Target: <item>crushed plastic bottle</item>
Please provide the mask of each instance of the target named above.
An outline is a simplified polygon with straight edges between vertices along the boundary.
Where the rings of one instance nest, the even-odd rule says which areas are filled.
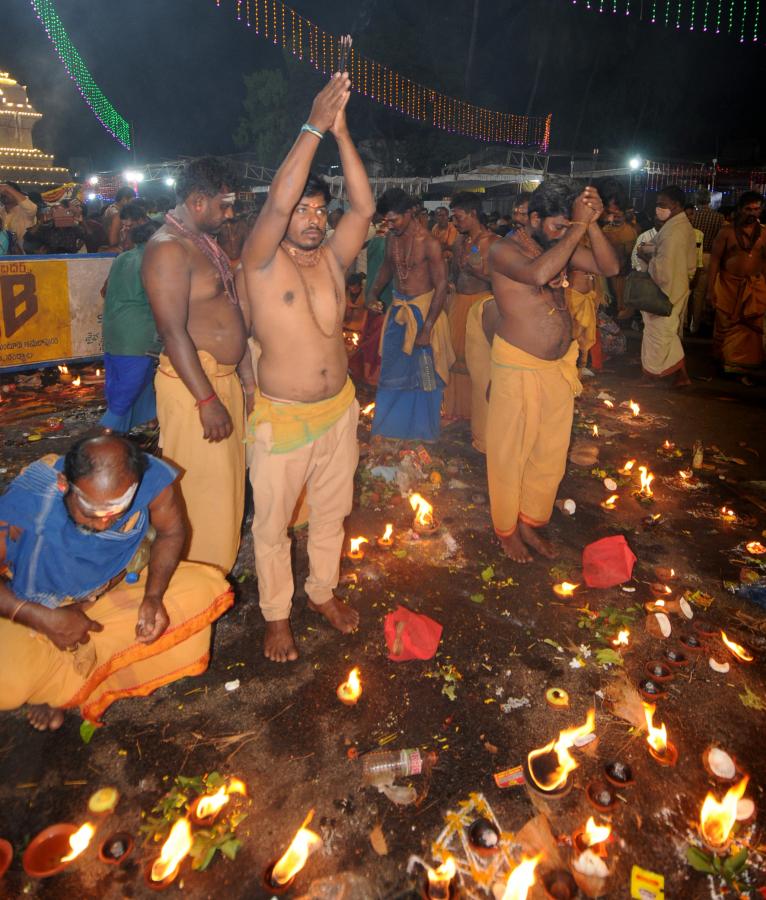
[[[134,555],[127,565],[125,579],[126,583],[130,584],[134,584],[138,582],[141,571],[148,566],[151,553],[151,548],[156,536],[156,530],[150,525],[146,534],[139,545]]]

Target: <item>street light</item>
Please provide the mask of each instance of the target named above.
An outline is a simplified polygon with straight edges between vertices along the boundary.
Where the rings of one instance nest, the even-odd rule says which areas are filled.
[[[126,182],[141,183],[144,179],[144,175],[141,171],[127,170],[123,174],[123,178]]]
[[[632,182],[633,174],[638,172],[641,168],[643,164],[643,160],[637,156],[633,156],[628,160],[629,174],[629,191],[628,189],[629,200],[632,204]]]
[[[630,159],[628,163],[629,167],[632,171],[637,171],[641,166],[643,161],[640,157],[635,156]]]
[[[171,177],[166,177],[164,180],[165,185],[169,187],[174,187],[176,183],[175,179]]]
[[[99,180],[98,176],[94,175],[88,179],[88,183],[92,186],[96,186],[99,182]]]

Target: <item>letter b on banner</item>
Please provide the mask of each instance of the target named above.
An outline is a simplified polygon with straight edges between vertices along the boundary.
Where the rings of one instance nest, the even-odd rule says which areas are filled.
[[[0,300],[2,307],[2,316],[3,332],[6,339],[11,337],[28,321],[38,312],[38,302],[34,273],[29,272],[18,274],[0,274]]]

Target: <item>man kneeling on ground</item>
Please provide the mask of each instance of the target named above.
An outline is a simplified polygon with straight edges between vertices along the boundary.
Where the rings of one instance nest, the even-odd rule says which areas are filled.
[[[179,561],[186,534],[182,505],[176,484],[177,472],[163,461],[144,455],[131,443],[114,435],[78,441],[64,457],[47,456],[31,464],[14,480],[0,500],[0,571],[5,565],[5,578],[0,580],[0,710],[13,710],[29,703],[29,722],[39,730],[60,728],[67,708],[80,707],[83,717],[95,723],[114,700],[130,696],[146,696],[157,688],[186,675],[201,674],[208,665],[212,622],[231,606],[234,598],[221,572],[210,566]],[[131,573],[149,545],[148,566],[137,576]]]

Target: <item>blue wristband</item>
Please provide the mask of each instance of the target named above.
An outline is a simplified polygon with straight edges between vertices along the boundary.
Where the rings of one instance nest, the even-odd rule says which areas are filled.
[[[324,136],[324,133],[309,123],[304,123],[300,129],[301,133],[306,132],[311,134],[322,140]]]

